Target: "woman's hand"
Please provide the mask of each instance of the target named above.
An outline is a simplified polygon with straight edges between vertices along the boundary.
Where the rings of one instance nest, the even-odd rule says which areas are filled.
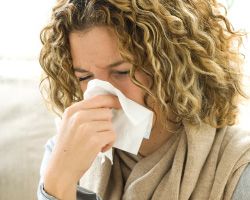
[[[50,194],[60,199],[66,199],[68,200],[76,198],[76,184],[82,176],[90,167],[99,152],[104,152],[111,148],[116,139],[116,135],[112,126],[112,112],[111,108],[120,109],[121,107],[117,97],[112,95],[100,95],[87,100],[81,101],[74,104],[67,108],[63,114],[56,140],[56,143],[46,170],[44,178],[44,189]]]

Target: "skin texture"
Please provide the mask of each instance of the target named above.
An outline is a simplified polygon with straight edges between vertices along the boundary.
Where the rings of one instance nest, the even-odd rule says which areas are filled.
[[[104,152],[111,148],[116,138],[116,134],[113,129],[111,120],[113,115],[110,108],[121,109],[120,104],[117,97],[110,95],[101,95],[88,100],[84,100],[76,103],[67,108],[64,113],[57,137],[57,141],[45,174],[44,181],[45,190],[50,194],[60,199],[68,199],[66,200],[76,199],[76,186],[77,182],[88,169],[100,151]],[[79,32],[73,32],[69,34],[70,49],[76,76],[80,81],[81,89],[85,92],[88,81],[94,78],[110,82],[130,99],[144,106],[143,100],[144,92],[130,80],[129,74],[123,73],[132,67],[131,63],[124,62],[112,67],[108,65],[122,61],[122,58],[118,50],[117,39],[112,30],[106,27],[95,27],[90,29]],[[144,139],[139,151],[142,155],[147,156],[161,146],[171,135],[167,132],[161,133],[162,128],[157,121],[155,123],[149,140]],[[144,84],[148,84],[147,77],[141,72],[136,72],[137,79]],[[88,72],[79,72],[79,69],[87,71]],[[89,79],[82,80],[80,79],[87,77]]]

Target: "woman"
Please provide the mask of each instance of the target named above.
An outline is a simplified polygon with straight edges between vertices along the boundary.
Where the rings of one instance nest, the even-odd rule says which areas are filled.
[[[240,45],[242,34],[233,30],[228,20],[220,11],[220,7],[215,0],[173,0],[156,1],[140,0],[59,0],[53,10],[51,20],[41,33],[43,46],[40,56],[40,62],[45,74],[42,91],[46,93],[48,103],[62,119],[56,136],[48,141],[41,169],[41,179],[38,191],[38,199],[109,199],[139,200],[152,199],[156,200],[199,199],[249,199],[246,179],[250,177],[250,145],[249,132],[245,132],[234,126],[237,118],[239,100],[244,94],[241,83],[241,56],[237,50]],[[98,152],[105,152],[111,148],[116,138],[112,125],[112,109],[122,109],[115,95],[100,95],[88,100],[83,100],[83,94],[90,79],[100,79],[108,82],[118,89],[128,98],[146,107],[154,112],[154,121],[149,140],[143,139],[138,155],[134,155],[114,148],[114,165],[107,159],[102,165],[97,156]]]

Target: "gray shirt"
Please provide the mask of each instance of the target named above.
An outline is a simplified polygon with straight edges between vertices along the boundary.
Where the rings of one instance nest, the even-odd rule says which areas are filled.
[[[56,198],[48,194],[44,191],[43,182],[43,175],[46,167],[51,155],[52,150],[54,146],[54,138],[53,138],[49,140],[48,141],[45,146],[45,151],[43,159],[40,170],[40,180],[37,192],[38,200],[57,200]],[[246,168],[242,174],[235,190],[233,196],[232,200],[250,200],[250,163]],[[98,195],[91,191],[86,189],[79,186],[77,186],[77,200],[100,200],[102,199]]]

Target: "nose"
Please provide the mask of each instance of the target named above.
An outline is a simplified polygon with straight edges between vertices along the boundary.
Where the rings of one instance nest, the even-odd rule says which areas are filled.
[[[109,81],[109,75],[104,73],[103,71],[103,73],[96,74],[95,73],[94,78],[97,79],[104,81]]]
[[[108,82],[112,85],[118,89],[120,89],[119,86],[118,84],[117,86],[117,82],[113,79],[112,78],[108,71],[109,70],[105,70],[105,71],[99,73],[95,73],[94,75],[94,79],[96,79]]]
[[[94,78],[97,79],[104,81],[109,81],[109,73],[107,69],[98,67],[94,67],[93,69],[92,67],[92,73],[94,74]]]

